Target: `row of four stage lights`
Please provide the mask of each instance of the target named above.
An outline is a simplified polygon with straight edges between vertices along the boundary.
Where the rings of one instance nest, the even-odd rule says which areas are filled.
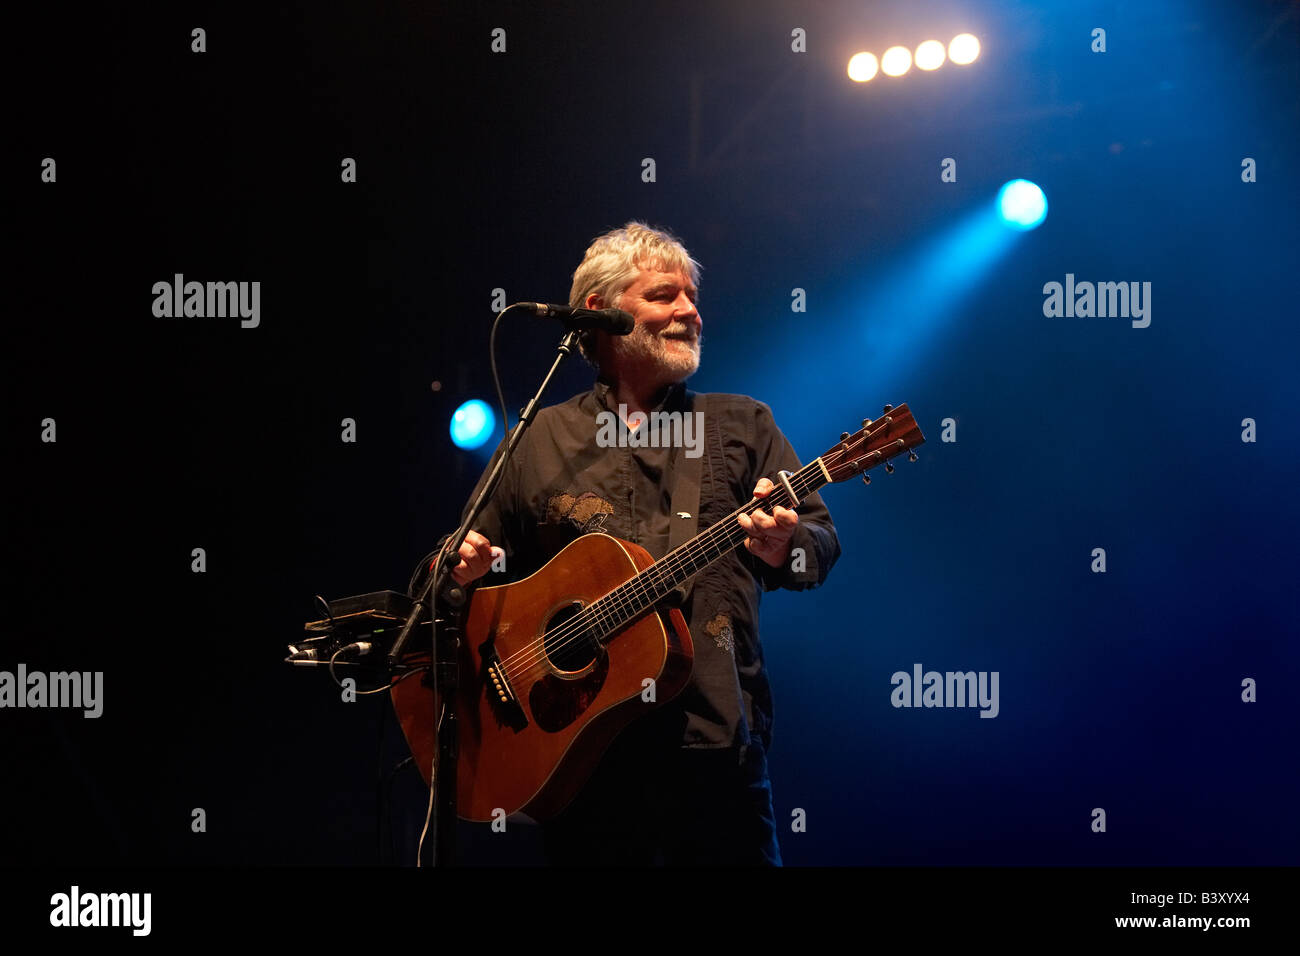
[[[860,52],[850,58],[847,70],[849,78],[857,82],[868,82],[881,72],[888,76],[901,76],[909,71],[913,63],[921,70],[930,71],[937,69],[947,61],[960,65],[967,65],[975,61],[980,52],[980,41],[972,34],[964,33],[953,38],[946,48],[938,40],[927,40],[918,45],[914,55],[907,47],[895,46],[886,50],[879,60],[872,52]]]

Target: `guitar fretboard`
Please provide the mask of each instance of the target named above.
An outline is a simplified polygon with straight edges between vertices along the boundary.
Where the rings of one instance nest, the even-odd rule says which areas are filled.
[[[673,590],[740,545],[748,535],[736,519],[761,509],[768,510],[777,506],[789,508],[794,507],[783,485],[779,483],[765,498],[752,500],[607,594],[587,606],[577,617],[593,630],[602,642],[639,617]],[[790,486],[800,502],[827,482],[827,474],[820,457],[789,476]]]

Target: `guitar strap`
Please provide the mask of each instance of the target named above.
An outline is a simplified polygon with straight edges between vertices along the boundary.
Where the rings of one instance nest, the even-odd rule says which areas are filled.
[[[685,416],[691,416],[690,426],[693,434],[702,445],[702,454],[690,458],[686,453],[685,443],[676,450],[673,467],[674,487],[672,491],[670,529],[668,548],[669,552],[695,537],[698,532],[701,491],[702,463],[711,451],[707,439],[710,417],[707,413],[707,396],[689,391],[685,393],[683,405],[683,428],[687,427]],[[689,596],[693,581],[679,587],[681,603]],[[696,420],[706,423],[701,430],[695,430]],[[703,413],[697,420],[695,412]]]

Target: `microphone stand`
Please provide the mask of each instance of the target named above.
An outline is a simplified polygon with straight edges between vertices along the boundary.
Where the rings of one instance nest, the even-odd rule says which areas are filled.
[[[458,623],[445,623],[440,629],[437,609],[440,599],[455,613],[466,603],[465,589],[455,582],[451,574],[459,560],[454,560],[471,527],[500,483],[505,463],[534,419],[542,397],[564,358],[573,352],[579,337],[578,329],[569,329],[561,340],[556,358],[533,398],[521,411],[519,421],[507,437],[505,452],[498,456],[493,468],[458,529],[448,540],[435,564],[435,571],[428,576],[388,657],[390,672],[398,668],[406,645],[423,612],[430,610],[433,624],[433,669],[435,693],[435,755],[431,776],[434,806],[430,834],[434,866],[449,866],[454,862],[457,809],[458,718],[456,710],[460,677],[458,668],[460,637]]]

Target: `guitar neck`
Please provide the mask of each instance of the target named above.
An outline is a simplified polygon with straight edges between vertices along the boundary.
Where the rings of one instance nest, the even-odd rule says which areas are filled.
[[[603,641],[652,607],[672,591],[739,546],[748,535],[736,519],[760,509],[770,509],[777,506],[791,508],[795,506],[783,485],[778,484],[764,499],[753,499],[584,609]],[[790,486],[799,502],[830,481],[830,474],[819,457],[789,476]]]

